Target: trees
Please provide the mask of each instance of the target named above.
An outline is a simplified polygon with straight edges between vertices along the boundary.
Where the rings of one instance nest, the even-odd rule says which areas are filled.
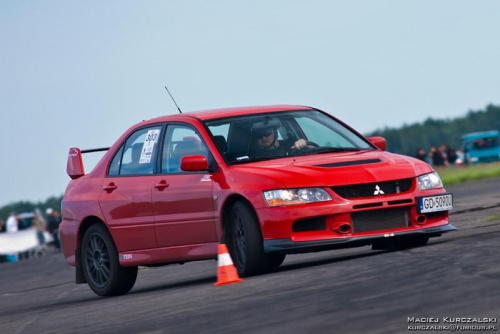
[[[500,129],[500,106],[488,105],[485,110],[473,111],[469,111],[465,117],[450,119],[440,120],[429,118],[422,122],[409,125],[404,125],[400,128],[385,128],[372,132],[367,136],[382,136],[386,138],[387,142],[387,150],[393,152],[407,155],[414,156],[417,148],[421,147],[428,151],[431,146],[439,146],[443,144],[449,144],[453,149],[461,149],[461,136],[467,133]]]
[[[41,210],[43,214],[47,208],[51,208],[59,211],[61,206],[62,196],[57,197],[52,197],[48,198],[45,202],[41,202],[35,203],[27,201],[21,201],[9,204],[4,206],[0,208],[0,219],[6,220],[9,215],[13,212],[17,213],[28,212],[33,212],[37,208]]]

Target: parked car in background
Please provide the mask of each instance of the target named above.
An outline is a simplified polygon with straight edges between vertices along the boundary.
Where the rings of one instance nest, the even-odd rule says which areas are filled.
[[[466,134],[462,136],[463,144],[463,148],[465,163],[469,163],[472,164],[489,162],[500,161],[500,132],[496,130],[486,131]]]
[[[438,175],[429,164],[413,158],[385,152],[386,140],[380,137],[366,138],[341,121],[322,111],[310,107],[281,105],[274,106],[222,109],[172,115],[141,122],[128,129],[107,152],[91,172],[85,175],[80,148],[70,148],[67,169],[71,179],[64,196],[62,205],[63,215],[60,231],[63,253],[70,265],[76,266],[76,283],[87,283],[96,294],[103,296],[123,294],[132,288],[136,280],[138,266],[156,265],[217,258],[217,245],[222,242],[227,244],[238,273],[244,276],[265,272],[280,265],[288,254],[371,245],[374,249],[405,248],[425,245],[429,239],[455,229],[449,222],[448,212],[452,207],[452,194],[446,192]]]

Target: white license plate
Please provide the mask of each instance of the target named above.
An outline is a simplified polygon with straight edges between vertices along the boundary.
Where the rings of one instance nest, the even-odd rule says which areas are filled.
[[[445,194],[443,195],[431,196],[418,198],[419,210],[420,213],[425,213],[434,212],[445,211],[453,209],[453,201],[452,194]]]

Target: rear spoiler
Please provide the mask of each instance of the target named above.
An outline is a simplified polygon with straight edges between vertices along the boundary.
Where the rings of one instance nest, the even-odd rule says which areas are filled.
[[[69,149],[67,164],[67,173],[71,179],[76,179],[86,174],[85,173],[83,164],[82,153],[89,153],[105,151],[109,150],[109,147],[104,148],[100,148],[81,150],[78,148],[74,147]]]

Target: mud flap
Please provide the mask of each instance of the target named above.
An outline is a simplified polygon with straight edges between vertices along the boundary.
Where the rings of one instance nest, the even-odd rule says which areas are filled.
[[[76,272],[75,283],[78,284],[83,284],[87,283],[87,281],[83,272],[83,269],[81,259],[81,250],[79,246],[76,251],[75,257],[76,261]]]

